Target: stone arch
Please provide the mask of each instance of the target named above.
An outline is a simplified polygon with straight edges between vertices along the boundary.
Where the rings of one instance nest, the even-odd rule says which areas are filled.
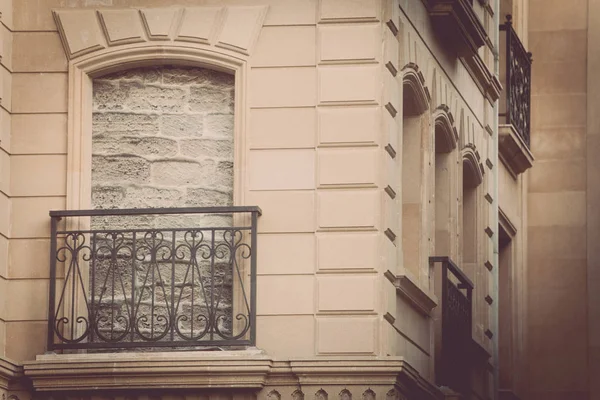
[[[281,394],[276,390],[271,390],[267,395],[267,399],[270,400],[281,400]]]
[[[484,168],[480,161],[480,156],[474,144],[468,142],[462,150],[463,170],[463,176],[468,177],[467,181],[463,180],[463,185],[473,188],[479,186],[483,181]]]
[[[316,392],[315,395],[315,400],[328,400],[328,393],[322,388]]]
[[[292,400],[304,400],[304,394],[301,390],[297,389],[291,395]]]
[[[429,89],[427,88],[424,76],[417,65],[413,63],[408,63],[401,70],[402,74],[403,94],[404,114],[413,116],[422,114],[428,110],[431,102],[431,95]]]
[[[268,8],[264,6],[248,7],[225,6],[221,7],[170,7],[146,9],[108,9],[74,8],[53,10],[53,14],[69,63],[68,108],[67,209],[90,209],[91,177],[91,135],[92,79],[99,76],[132,68],[162,65],[173,65],[206,68],[229,73],[235,77],[234,92],[234,162],[244,166],[245,119],[248,67],[246,62],[258,39]],[[234,168],[234,205],[243,204],[244,168]],[[200,25],[194,22],[200,19],[206,23]],[[239,20],[249,22],[240,25]]]
[[[434,112],[432,118],[434,122],[435,148],[436,152],[447,153],[452,151],[457,147],[458,139],[458,132],[455,126],[455,120],[448,106],[444,104],[438,106]]]
[[[346,389],[343,389],[339,394],[339,399],[342,400],[352,400],[352,395],[350,391]]]
[[[362,396],[363,400],[376,400],[376,394],[372,389],[368,388],[363,394]]]
[[[171,65],[206,68],[228,73],[234,76],[234,164],[244,165],[244,125],[246,105],[247,65],[244,59],[232,55],[225,51],[215,51],[197,43],[171,43],[158,45],[154,43],[119,46],[83,55],[70,62],[69,72],[68,143],[67,209],[90,209],[91,178],[92,96],[92,80],[96,77],[115,72],[141,67],[163,65]],[[237,167],[234,171],[234,193],[233,204],[243,204],[242,194],[243,170]]]

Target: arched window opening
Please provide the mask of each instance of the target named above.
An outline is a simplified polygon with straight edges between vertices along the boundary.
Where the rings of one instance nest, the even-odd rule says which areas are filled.
[[[421,277],[421,272],[426,264],[425,256],[427,248],[425,226],[426,208],[427,204],[425,182],[426,170],[425,165],[427,161],[428,136],[427,132],[429,128],[424,113],[427,108],[427,102],[423,100],[422,87],[418,81],[411,79],[406,79],[403,85],[403,119],[402,142],[402,245],[403,253],[402,257],[404,269],[417,279]]]

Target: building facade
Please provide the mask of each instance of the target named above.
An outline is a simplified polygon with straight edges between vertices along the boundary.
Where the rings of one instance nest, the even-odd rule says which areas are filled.
[[[595,81],[594,24],[600,13],[596,0],[577,0],[570,6],[551,0],[0,0],[0,355],[2,396],[16,400],[70,398],[334,399],[592,399],[600,395],[592,376],[596,369],[594,259],[595,199],[593,143]]]

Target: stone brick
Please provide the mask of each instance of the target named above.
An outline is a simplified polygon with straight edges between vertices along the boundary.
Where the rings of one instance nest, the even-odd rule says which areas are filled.
[[[234,76],[228,74],[207,69],[191,68],[164,68],[162,72],[162,80],[163,84],[176,85],[184,85],[191,84],[211,86],[220,88],[226,90],[230,90],[234,84]]]
[[[97,185],[92,187],[92,204],[97,205],[101,205],[105,208],[117,208],[122,205],[123,200],[125,195],[123,189],[118,186],[105,186]]]
[[[177,207],[182,205],[183,193],[177,189],[167,188],[160,188],[149,186],[142,186],[132,185],[125,188],[125,199],[123,203],[123,207]]]
[[[207,114],[204,119],[204,136],[219,137],[230,137],[232,136],[234,121],[234,114]]]
[[[190,139],[188,140],[181,140],[180,145],[180,150],[182,155],[192,157],[207,157],[224,158],[232,160],[233,152],[233,140],[199,139]]]
[[[142,84],[138,82],[131,82],[129,83],[121,83],[118,91],[127,94],[125,101],[125,108],[130,110],[154,112],[158,111],[163,112],[185,112],[186,91],[181,88],[166,87],[149,85]]]
[[[200,111],[204,112],[221,113],[233,113],[233,91],[218,87],[210,86],[191,86],[190,91],[189,106],[190,110],[196,112]]]
[[[176,184],[183,185],[201,185],[205,183],[207,178],[217,170],[217,163],[213,160],[205,160],[196,162],[187,160],[165,160],[152,163],[152,182],[156,184],[165,185],[172,185]]]
[[[198,137],[203,135],[203,126],[204,116],[201,114],[163,114],[160,118],[160,131],[163,136],[174,137]]]
[[[202,188],[188,188],[186,194],[186,206],[195,207],[222,206],[233,206],[233,199],[232,192],[226,192]]]
[[[152,114],[113,113],[109,112],[101,113],[95,112],[93,115],[93,125],[92,130],[94,136],[106,133],[128,134],[129,135],[135,134],[148,135],[155,135],[159,133],[159,116]]]
[[[177,142],[173,140],[159,137],[147,137],[125,136],[112,137],[107,135],[96,136],[93,141],[93,154],[118,154],[120,153],[135,154],[143,156],[156,156],[165,157],[177,155],[178,149]]]
[[[93,84],[93,98],[94,110],[123,110],[125,102],[128,96],[129,88],[121,87],[118,82],[108,81],[101,79],[99,80],[95,80]]]
[[[92,179],[93,183],[110,182],[121,182],[146,183],[150,181],[150,165],[148,161],[140,157],[129,155],[121,156],[94,156],[92,160]]]

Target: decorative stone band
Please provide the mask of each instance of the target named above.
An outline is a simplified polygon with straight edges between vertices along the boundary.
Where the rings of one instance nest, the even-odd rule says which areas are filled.
[[[68,58],[72,59],[91,52],[118,45],[157,41],[173,41],[194,42],[222,48],[247,56],[256,42],[267,11],[267,6],[234,7],[204,7],[128,9],[62,9],[54,10],[54,17]]]
[[[180,389],[200,389],[236,389],[242,392],[255,391],[260,400],[304,400],[305,396],[322,400],[328,400],[339,392],[340,400],[351,400],[353,392],[357,397],[363,394],[363,400],[399,400],[416,398],[421,399],[437,399],[442,395],[438,388],[422,376],[401,357],[351,357],[275,360],[260,350],[253,349],[245,351],[105,354],[39,355],[35,361],[26,362],[24,366],[25,376],[30,379],[37,392],[86,392],[106,390],[131,390]]]
[[[13,382],[21,377],[22,377],[23,371],[22,367],[6,359],[0,357],[0,390],[7,390],[9,387],[9,383]]]

